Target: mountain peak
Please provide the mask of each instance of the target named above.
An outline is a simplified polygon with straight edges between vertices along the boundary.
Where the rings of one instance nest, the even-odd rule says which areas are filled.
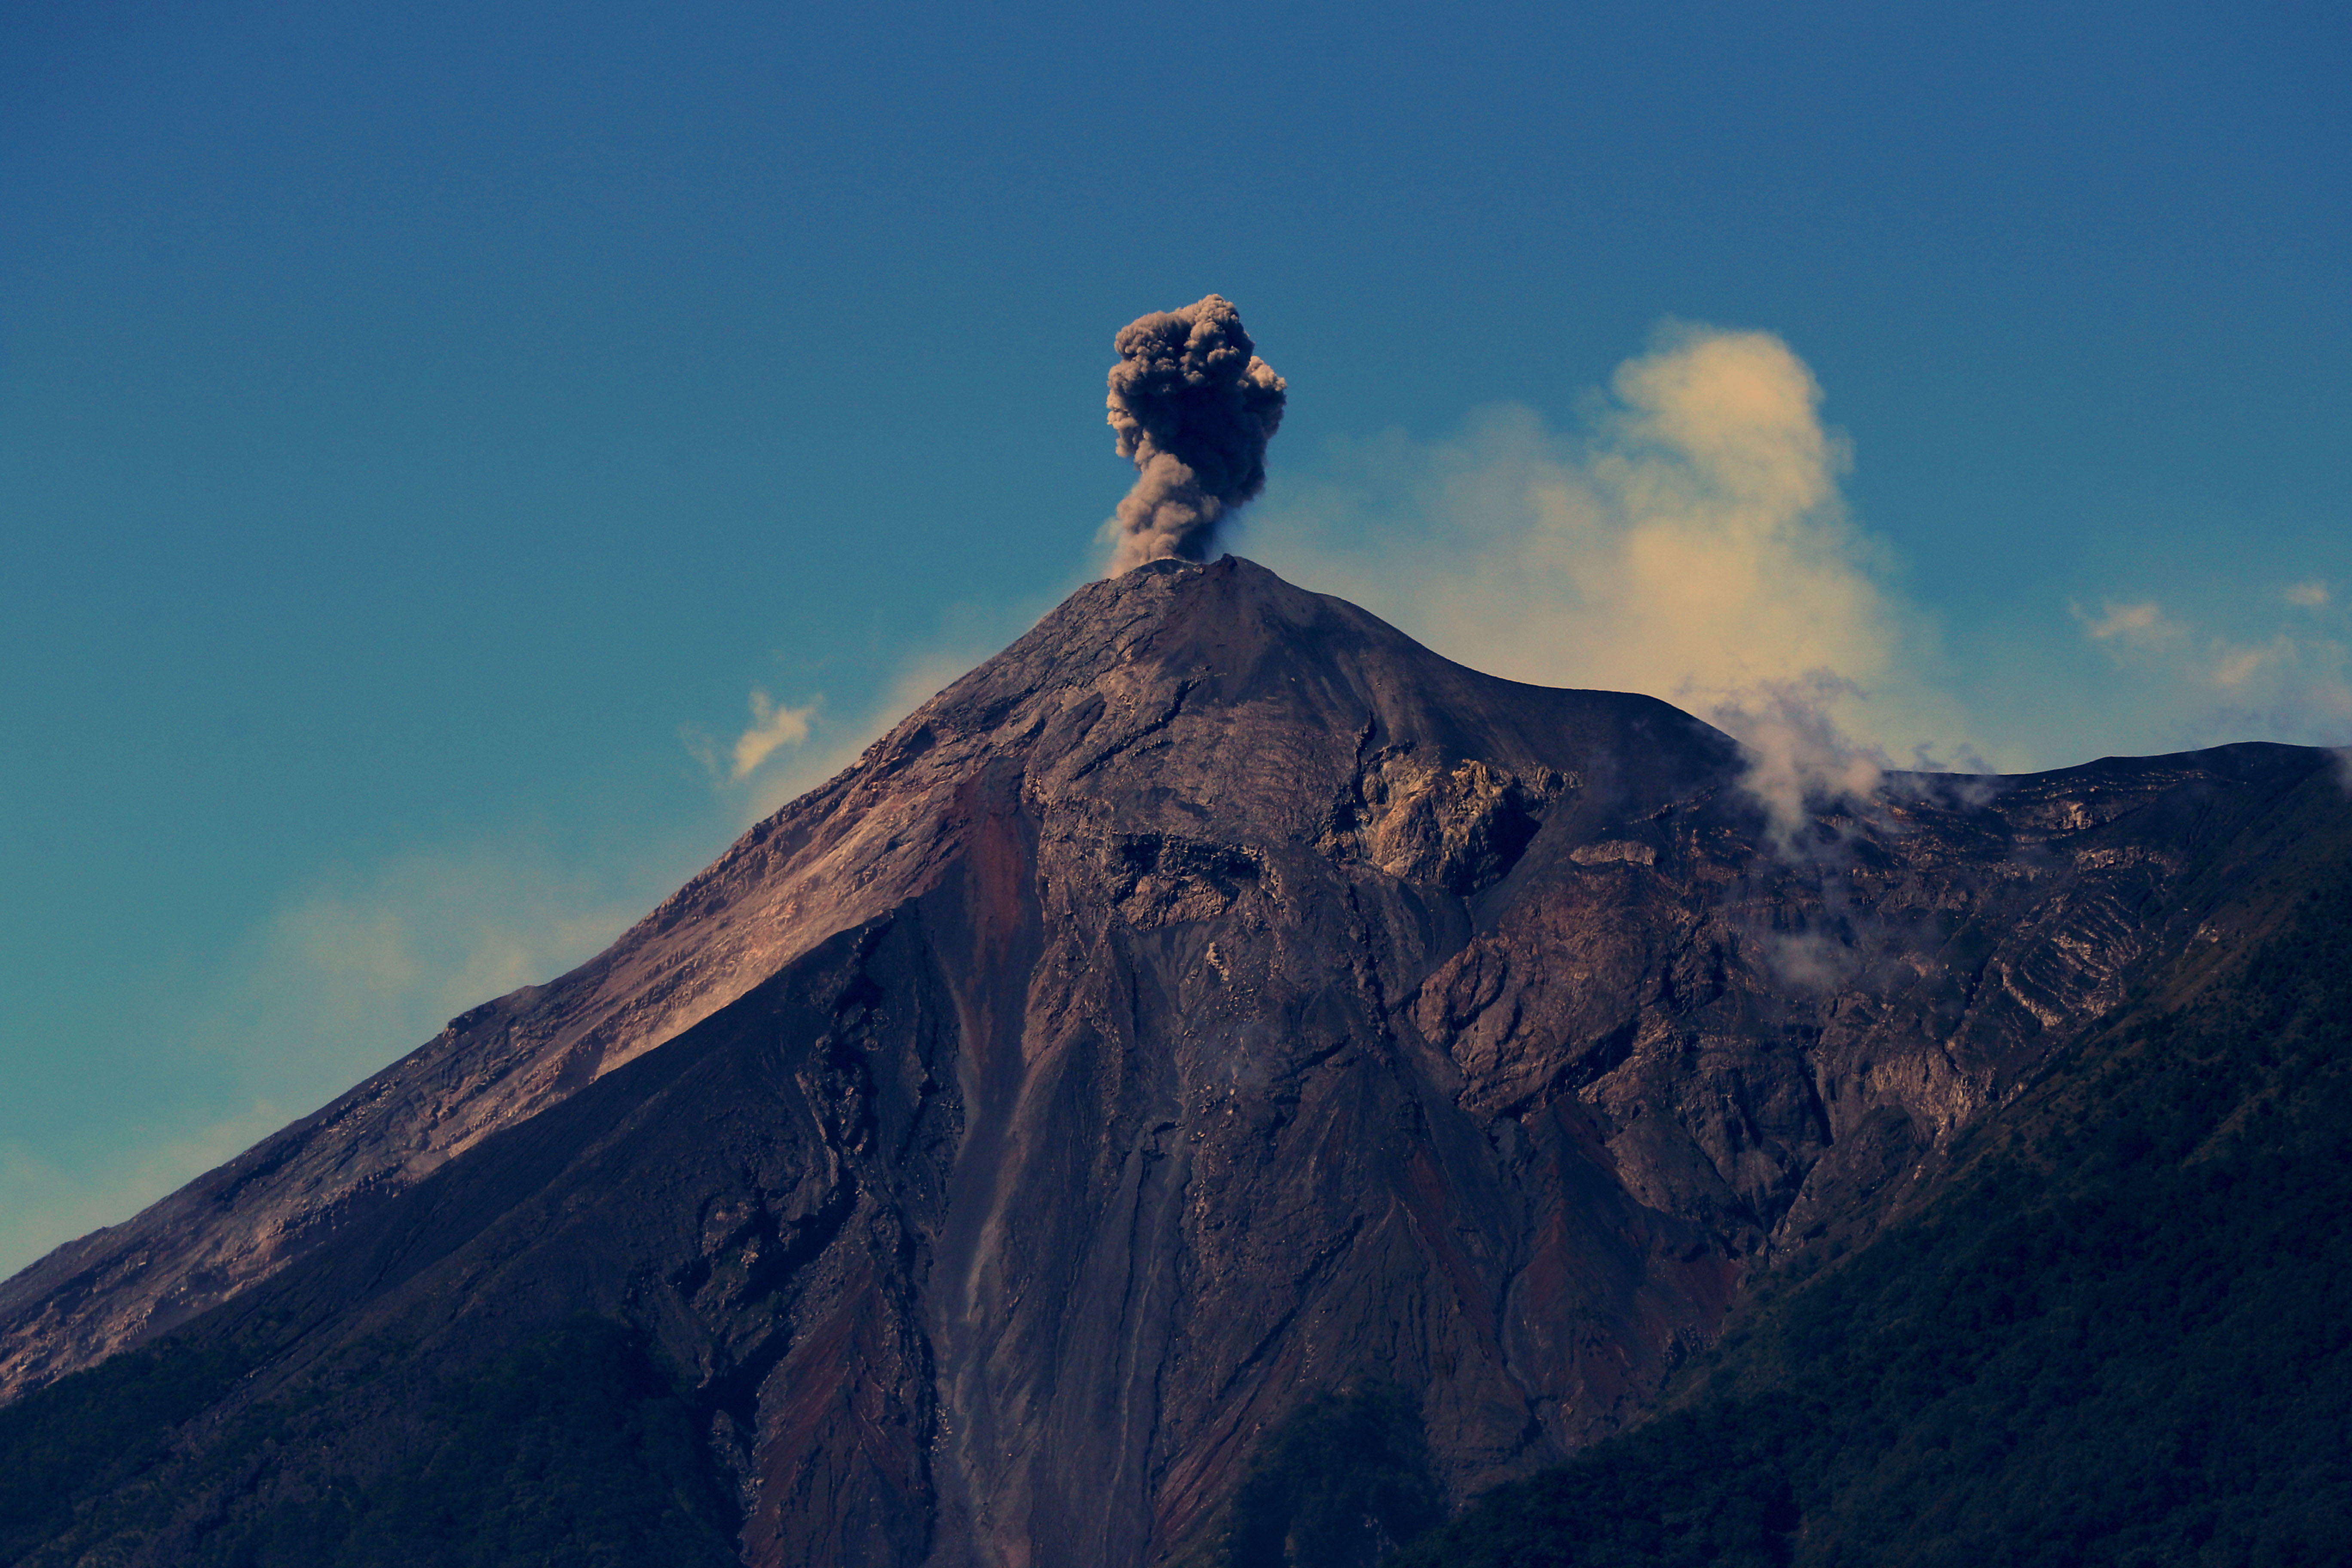
[[[1564,1456],[1636,1416],[1680,1359],[1711,1341],[1750,1271],[1825,1233],[1866,1234],[1921,1188],[1955,1137],[2148,984],[2194,984],[2207,942],[2311,812],[2341,809],[2326,754],[2277,747],[2115,763],[1962,791],[1912,775],[1820,859],[1776,853],[1728,738],[1653,698],[1523,686],[1454,665],[1361,610],[1230,558],[1154,563],[1082,588],[1019,640],[924,704],[841,774],[765,820],[604,953],[566,975],[469,1011],[417,1052],[122,1226],[75,1242],[0,1289],[0,1370],[17,1391],[170,1330],[250,1366],[236,1399],[284,1402],[323,1464],[365,1479],[387,1398],[355,1346],[399,1342],[415,1364],[459,1381],[583,1310],[622,1323],[677,1373],[702,1456],[735,1498],[735,1548],[749,1563],[1153,1562],[1204,1541],[1262,1432],[1312,1393],[1379,1378],[1420,1413],[1436,1483],[1455,1498]]]
[[[147,1339],[233,1298],[501,1130],[522,1123],[723,1008],[820,943],[934,889],[960,865],[974,828],[975,792],[1013,790],[1050,815],[1066,805],[1133,847],[1154,834],[1185,842],[1314,837],[1362,756],[1416,753],[1418,769],[1484,756],[1498,770],[1470,817],[1517,811],[1508,780],[1614,774],[1663,771],[1647,751],[1662,736],[1673,755],[1663,772],[1720,769],[1728,743],[1652,699],[1526,688],[1454,666],[1347,602],[1298,589],[1256,564],[1230,555],[1208,564],[1164,559],[1078,589],[1025,635],[922,705],[843,773],[764,820],[604,952],[568,974],[470,1009],[415,1052],[125,1224],[68,1244],[0,1287],[0,1399]],[[1460,823],[1450,853],[1435,815],[1423,811],[1383,841],[1390,860],[1494,858]]]

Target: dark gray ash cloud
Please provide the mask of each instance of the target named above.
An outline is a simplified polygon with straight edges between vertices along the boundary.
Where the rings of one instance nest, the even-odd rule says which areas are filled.
[[[1226,510],[1260,494],[1265,482],[1265,448],[1280,424],[1286,403],[1286,384],[1260,358],[1233,304],[1213,293],[1192,306],[1142,316],[1118,333],[1114,347],[1120,359],[1108,374],[1108,420],[1118,433],[1117,450],[1135,462],[1139,475],[1109,525],[1116,547],[1110,575],[1162,557],[1202,559]]]

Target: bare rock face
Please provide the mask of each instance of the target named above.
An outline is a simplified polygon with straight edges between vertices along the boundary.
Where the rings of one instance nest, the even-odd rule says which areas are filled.
[[[1087,589],[911,717],[840,777],[776,816],[591,964],[469,1013],[412,1057],[131,1222],[69,1246],[0,1289],[0,1373],[21,1391],[196,1318],[279,1339],[244,1397],[260,1397],[367,1335],[396,1332],[446,1359],[583,1307],[636,1323],[694,1383],[713,1457],[739,1492],[747,1563],[1137,1564],[1198,1541],[1262,1433],[1312,1391],[1375,1373],[1418,1394],[1433,1451],[1457,1497],[1559,1458],[1636,1415],[1681,1358],[1713,1337],[1746,1273],[1830,1230],[1876,1224],[1950,1140],[2156,973],[2179,975],[2326,771],[2324,753],[2258,745],[2005,780],[1893,775],[1877,801],[1825,805],[1805,845],[1775,853],[1729,739],[1653,699],[1506,683],[1444,661],[1364,613],[1230,558],[1207,567],[1165,561]]]

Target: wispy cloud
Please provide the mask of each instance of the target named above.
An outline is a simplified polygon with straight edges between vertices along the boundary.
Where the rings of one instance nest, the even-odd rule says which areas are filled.
[[[823,696],[814,696],[799,710],[777,708],[760,691],[753,698],[755,724],[733,747],[734,766],[721,773],[710,742],[688,730],[687,742],[740,805],[746,825],[765,817],[846,768],[877,738],[950,684],[1023,634],[1087,577],[1074,574],[1063,582],[1028,599],[1001,605],[959,604],[927,635],[914,637],[884,667],[887,672],[864,702],[848,703],[838,716]],[[761,743],[751,766],[741,766],[747,742],[780,730],[786,735],[775,744]]]
[[[749,700],[754,722],[738,737],[733,746],[731,777],[740,781],[747,777],[781,747],[796,746],[807,741],[817,705],[814,701],[797,709],[776,704],[764,690],[753,689]]]
[[[332,872],[289,897],[247,938],[196,1032],[199,1044],[229,1058],[260,1098],[300,1114],[428,1038],[454,1014],[523,985],[551,979],[601,950],[688,872],[701,852],[681,843],[674,855],[614,863],[564,853],[520,834],[505,839],[408,852],[375,864]]]
[[[246,1149],[289,1119],[279,1107],[261,1102],[243,1111],[173,1131],[142,1127],[129,1146],[70,1165],[22,1141],[0,1141],[0,1279],[14,1274],[61,1244],[126,1218],[146,1205]]]
[[[2284,595],[2296,609],[2326,612],[2316,621],[2305,615],[2265,626],[2243,624],[2218,629],[2168,611],[2155,602],[2105,605],[2097,616],[2074,609],[2084,637],[2104,647],[2117,669],[2156,686],[2168,698],[2170,731],[2189,744],[2256,738],[2336,745],[2352,733],[2352,643],[2345,637],[2341,615],[2330,611],[2324,584],[2305,583]]]
[[[2137,646],[2149,646],[2175,642],[2183,635],[2182,628],[2166,616],[2160,605],[2153,601],[2118,605],[2110,601],[2103,603],[2100,615],[2094,616],[2076,605],[2069,607],[2091,640]]]
[[[521,985],[548,981],[593,955],[688,876],[713,846],[683,833],[650,850],[640,841],[617,857],[562,849],[529,834],[398,854],[380,862],[328,871],[290,894],[238,942],[221,975],[196,1000],[180,1049],[189,1087],[176,1121],[85,1137],[54,1149],[22,1141],[0,1145],[0,1276],[97,1226],[116,1223],[425,1043],[455,1014]]]
[[[778,704],[764,689],[753,688],[748,698],[752,721],[723,751],[709,732],[693,724],[680,726],[679,739],[713,779],[730,785],[747,780],[780,751],[801,746],[809,740],[824,700],[820,692],[797,708]]]
[[[883,689],[851,722],[825,727],[817,745],[795,753],[788,765],[776,768],[756,780],[746,801],[747,821],[760,821],[844,770],[889,728],[988,655],[922,650],[905,655]]]
[[[2237,647],[2217,641],[2213,647],[2210,679],[2215,686],[2232,690],[2242,689],[2249,686],[2266,668],[2294,658],[2294,650],[2292,644],[2278,638],[2267,647]]]

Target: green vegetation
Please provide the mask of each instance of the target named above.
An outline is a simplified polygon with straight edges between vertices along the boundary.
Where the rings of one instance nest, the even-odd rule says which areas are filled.
[[[687,1405],[624,1327],[592,1316],[536,1338],[480,1375],[443,1390],[419,1449],[387,1479],[369,1488],[324,1487],[309,1505],[275,1508],[214,1548],[211,1560],[229,1568],[395,1568],[407,1563],[477,1568],[531,1563],[592,1568],[735,1563],[730,1511],[709,1475]]]
[[[1413,1398],[1391,1385],[1373,1384],[1309,1398],[1267,1437],[1255,1456],[1208,1559],[1214,1568],[1370,1568],[1397,1544],[1421,1535],[1444,1520],[1444,1509]]]
[[[289,1397],[239,1412],[191,1456],[170,1454],[175,1428],[229,1390],[239,1370],[226,1353],[178,1347],[119,1360],[60,1384],[0,1415],[0,1561],[42,1563],[123,1559],[228,1568],[493,1568],[527,1564],[584,1568],[723,1568],[735,1563],[732,1510],[702,1452],[688,1405],[626,1328],[586,1316],[535,1337],[486,1368],[424,1388],[401,1457],[348,1453],[337,1446],[335,1412],[341,1399],[402,1400],[414,1372],[387,1351]]]
[[[2128,1026],[2089,1047],[1998,1122],[1963,1174],[1923,1215],[1841,1260],[1778,1283],[1685,1385],[1680,1409],[1569,1465],[1493,1494],[1392,1560],[1397,1568],[1530,1568],[1655,1563],[2014,1568],[2227,1563],[2277,1568],[2352,1563],[2352,885],[2305,897],[2290,927],[2226,985],[2179,1011]]]
[[[1572,1563],[1581,1568],[1696,1567],[1778,1568],[1790,1561],[1791,1535],[1800,1520],[1781,1448],[1787,1434],[1769,1410],[1734,1423],[1675,1414],[1601,1447],[1574,1463],[1489,1493],[1455,1522],[1388,1561],[1391,1564],[1476,1564],[1515,1568]]]
[[[79,1503],[131,1484],[166,1458],[175,1432],[230,1390],[244,1370],[240,1359],[225,1352],[170,1344],[120,1355],[86,1373],[60,1381],[0,1410],[0,1563],[16,1563],[71,1525]]]

